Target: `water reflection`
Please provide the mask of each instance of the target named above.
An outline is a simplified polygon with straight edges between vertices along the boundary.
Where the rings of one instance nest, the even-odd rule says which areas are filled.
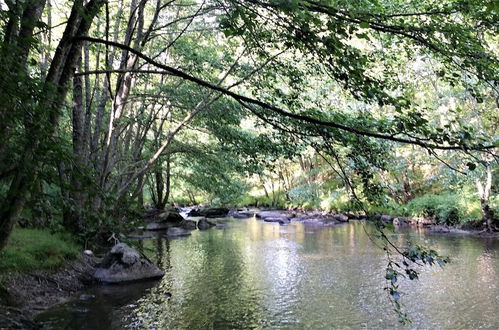
[[[72,312],[62,315],[52,311],[50,322],[71,318],[71,328],[91,328],[89,324],[102,324],[108,328],[237,329],[250,328],[376,328],[399,327],[383,290],[386,261],[383,253],[368,238],[361,223],[354,223],[332,227],[306,227],[298,223],[282,226],[250,219],[229,221],[229,225],[223,230],[194,231],[190,238],[170,240],[161,238],[143,241],[145,251],[151,251],[149,257],[165,269],[165,277],[153,287],[134,296],[128,286],[119,288],[128,299],[119,301],[95,299],[83,318]],[[423,268],[420,281],[405,282],[401,285],[407,310],[414,321],[414,328],[499,328],[498,304],[499,290],[497,283],[499,267],[499,247],[497,241],[463,237],[430,236],[421,231],[405,231],[393,234],[392,239],[404,246],[409,239],[413,244],[423,243],[452,258],[453,262],[444,270]],[[96,288],[95,292],[102,295],[106,288]],[[80,302],[76,302],[71,308],[85,306]],[[107,317],[98,311],[106,310]]]

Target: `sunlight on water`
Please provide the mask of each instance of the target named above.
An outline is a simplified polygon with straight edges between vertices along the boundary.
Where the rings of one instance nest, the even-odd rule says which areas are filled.
[[[63,327],[87,329],[106,328],[210,329],[247,328],[313,329],[326,328],[376,328],[399,327],[383,289],[385,260],[383,253],[368,239],[360,223],[352,223],[335,227],[305,227],[297,222],[285,227],[249,219],[229,221],[229,225],[223,230],[194,231],[191,237],[171,240],[161,239],[146,240],[142,243],[150,258],[166,271],[164,278],[158,282],[140,283],[127,286],[103,286],[89,290],[96,298],[89,301],[76,301],[55,308],[39,317],[49,329]],[[424,269],[420,281],[404,281],[401,287],[406,294],[403,300],[415,328],[499,328],[498,301],[499,241],[465,237],[425,236],[420,230],[392,234],[392,241],[404,244],[408,238],[415,242],[422,242],[451,257],[453,261],[446,269]]]

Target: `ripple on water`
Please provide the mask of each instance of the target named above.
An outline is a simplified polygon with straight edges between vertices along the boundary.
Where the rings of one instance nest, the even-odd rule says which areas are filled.
[[[101,287],[89,293],[95,295],[95,299],[72,302],[69,308],[45,314],[46,324],[56,328],[88,329],[90,325],[108,328],[226,329],[233,328],[320,329],[339,328],[346,329],[399,327],[386,296],[384,279],[385,255],[369,241],[361,224],[353,223],[342,226],[309,228],[295,222],[285,227],[250,219],[242,221],[226,219],[228,226],[223,230],[194,231],[189,239],[168,241],[161,238],[143,241],[144,247],[151,250],[148,256],[165,270],[165,276],[160,282],[135,291],[127,286],[108,293]],[[450,329],[499,328],[498,304],[499,292],[497,284],[499,277],[499,245],[497,241],[466,237],[424,236],[421,232],[402,231],[392,238],[402,244],[409,238],[415,243],[423,242],[445,255],[450,255],[453,261],[446,269],[422,269],[419,281],[403,281],[400,285],[406,310],[412,319],[414,328],[439,328]]]

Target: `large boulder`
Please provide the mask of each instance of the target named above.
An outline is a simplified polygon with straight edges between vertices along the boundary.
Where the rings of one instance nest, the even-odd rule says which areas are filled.
[[[124,243],[119,243],[113,247],[109,253],[104,258],[94,273],[94,278],[101,282],[110,283],[120,283],[150,279],[156,279],[161,278],[165,273],[155,265],[148,259],[135,249],[130,247]]]
[[[229,209],[225,208],[204,208],[202,209],[192,209],[188,214],[188,216],[200,216],[208,218],[220,218],[225,217],[229,214]]]
[[[191,232],[183,228],[175,227],[169,227],[167,231],[165,236],[169,238],[176,237],[182,237],[191,235]]]
[[[198,220],[197,226],[199,230],[206,230],[214,226],[216,226],[216,224],[209,221],[205,218]]]

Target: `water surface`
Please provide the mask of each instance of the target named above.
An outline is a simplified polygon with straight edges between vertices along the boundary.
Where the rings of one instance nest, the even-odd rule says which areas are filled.
[[[253,219],[243,220],[224,219],[227,228],[193,232],[191,237],[169,240],[161,238],[141,241],[144,250],[166,273],[162,280],[122,286],[99,286],[84,292],[96,296],[88,300],[77,300],[54,308],[39,317],[47,328],[101,329],[145,328],[156,329],[229,329],[274,328],[278,329],[369,328],[400,327],[383,289],[386,284],[384,280],[385,256],[368,238],[363,224],[356,222],[334,227],[306,227],[299,223],[283,226]],[[423,243],[452,258],[452,263],[444,269],[437,267],[423,269],[419,281],[404,281],[401,285],[405,309],[413,321],[412,328],[443,328],[448,329],[499,328],[499,240],[429,235],[419,231],[407,230],[391,235],[392,240],[402,245],[408,240],[417,243]]]

